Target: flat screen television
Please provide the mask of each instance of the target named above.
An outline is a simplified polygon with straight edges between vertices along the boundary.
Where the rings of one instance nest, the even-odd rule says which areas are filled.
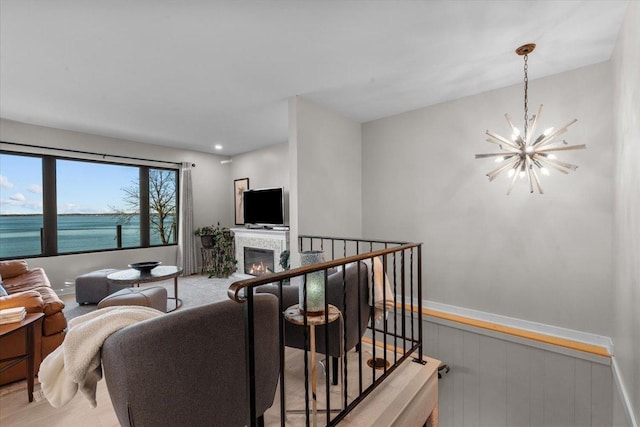
[[[272,188],[254,189],[248,190],[243,193],[243,202],[244,222],[247,224],[252,224],[270,226],[277,226],[285,224],[284,206],[284,190],[281,186],[280,188]]]

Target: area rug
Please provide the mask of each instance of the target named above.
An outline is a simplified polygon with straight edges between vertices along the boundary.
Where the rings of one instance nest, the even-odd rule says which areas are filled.
[[[182,300],[183,306],[179,309],[198,306],[226,299],[228,299],[227,292],[228,287],[234,282],[245,278],[238,275],[233,275],[228,278],[210,278],[206,275],[199,274],[186,277],[178,277],[178,297]],[[74,301],[66,301],[64,311],[65,317],[69,320],[97,309],[97,304],[87,304],[79,305]],[[167,295],[170,297],[174,296],[174,281],[171,279],[165,281],[143,284],[141,288],[155,287],[160,286],[167,289]],[[175,305],[175,301],[170,299],[167,304],[170,311]]]

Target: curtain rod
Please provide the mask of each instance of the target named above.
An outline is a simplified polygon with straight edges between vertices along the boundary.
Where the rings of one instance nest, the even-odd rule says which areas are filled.
[[[131,160],[146,161],[158,163],[176,165],[180,166],[183,163],[179,162],[173,162],[158,160],[147,159],[135,157],[93,152],[79,150],[60,148],[42,146],[20,143],[0,141],[2,144],[6,144],[26,147],[33,148],[53,150],[73,153],[77,154],[94,155],[100,156],[104,159],[108,157]],[[194,167],[197,165],[193,162],[190,166]]]

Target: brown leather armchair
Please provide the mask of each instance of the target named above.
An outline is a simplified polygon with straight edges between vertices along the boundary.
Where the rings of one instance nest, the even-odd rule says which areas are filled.
[[[45,316],[42,322],[42,327],[37,329],[35,337],[35,368],[37,373],[42,360],[60,345],[64,339],[67,322],[63,312],[64,304],[51,287],[48,279],[43,269],[39,268],[29,269],[27,262],[23,260],[14,260],[10,261],[0,261],[0,280],[8,295],[0,297],[0,309],[19,307],[24,307],[28,313],[44,312]],[[0,339],[0,359],[9,358],[26,352],[24,346],[25,342],[24,331],[20,331]],[[20,380],[26,378],[26,362],[22,362],[0,374],[0,385]]]

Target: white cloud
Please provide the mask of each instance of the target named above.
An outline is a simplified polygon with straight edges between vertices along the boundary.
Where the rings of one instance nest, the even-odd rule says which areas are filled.
[[[37,194],[42,194],[42,188],[40,185],[34,184],[30,184],[27,189],[29,192]]]
[[[24,202],[26,199],[24,195],[20,193],[15,193],[15,194],[9,197],[9,199],[14,201],[17,202]]]
[[[13,188],[14,184],[11,182],[10,182],[8,178],[2,175],[0,175],[0,186],[1,186],[8,189]]]
[[[101,207],[97,207],[83,206],[72,203],[66,203],[61,206],[58,206],[58,212],[62,214],[72,214],[76,213],[91,214],[112,213],[112,211],[107,208]]]
[[[0,214],[3,215],[14,214],[16,215],[28,213],[33,214],[42,214],[42,201],[34,201],[36,202],[22,200],[18,197],[12,197],[8,199],[4,199],[0,200]]]
[[[35,202],[28,201],[23,204],[23,207],[30,210],[35,211],[39,212],[37,213],[42,213],[42,206],[43,206],[42,202],[38,201],[33,201]]]
[[[78,208],[79,207],[75,204],[71,203],[66,203],[61,206],[58,207],[59,214],[60,213],[75,213]]]

